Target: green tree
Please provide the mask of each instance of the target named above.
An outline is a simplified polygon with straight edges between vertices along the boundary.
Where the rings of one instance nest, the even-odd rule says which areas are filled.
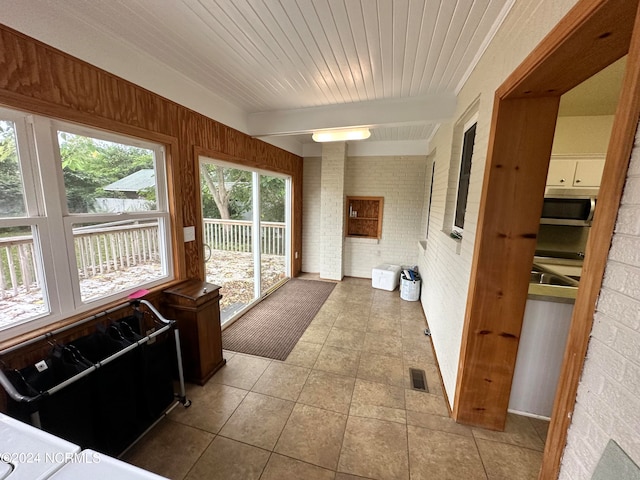
[[[0,217],[12,217],[24,215],[25,211],[22,180],[16,147],[15,134],[14,126],[12,122],[0,121]]]
[[[204,164],[201,169],[201,179],[203,202],[203,215],[207,218],[234,219],[240,219],[247,212],[251,210],[251,172],[209,164]],[[216,208],[212,209],[211,199]]]
[[[92,212],[96,197],[119,198],[123,196],[121,192],[105,191],[104,187],[137,171],[143,169],[153,168],[153,156],[152,151],[60,131],[59,136],[60,152],[69,210],[73,212]],[[139,197],[155,202],[155,189],[149,188],[139,192]]]

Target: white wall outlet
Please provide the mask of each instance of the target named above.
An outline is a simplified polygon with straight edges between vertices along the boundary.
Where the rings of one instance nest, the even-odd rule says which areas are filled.
[[[183,227],[184,243],[188,242],[195,241],[195,227],[193,226]]]

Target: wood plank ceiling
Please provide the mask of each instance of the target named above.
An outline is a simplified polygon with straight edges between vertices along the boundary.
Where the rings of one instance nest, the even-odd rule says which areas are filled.
[[[252,134],[297,134],[326,126],[348,126],[363,120],[352,120],[351,109],[367,112],[367,124],[374,126],[372,140],[425,140],[432,134],[436,123],[452,113],[455,96],[514,0],[175,0],[159,2],[155,0],[64,0],[0,0],[5,24],[99,66],[101,55],[130,49],[132,58],[143,55],[169,68],[237,107],[249,119],[246,130],[251,130],[251,115],[258,115],[263,121]],[[301,113],[309,120],[298,130],[278,125],[279,119],[292,113]],[[424,114],[403,117],[403,107],[392,102],[411,99],[424,108]],[[87,44],[101,42],[88,54]],[[96,38],[86,35],[87,27],[96,32]],[[143,85],[155,91],[156,84]],[[443,98],[451,101],[443,105]]]

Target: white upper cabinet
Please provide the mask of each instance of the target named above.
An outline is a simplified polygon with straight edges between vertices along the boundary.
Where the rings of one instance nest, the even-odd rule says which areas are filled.
[[[600,186],[601,179],[605,161],[604,155],[599,154],[597,155],[555,155],[551,157],[547,180],[547,186],[574,188],[588,187],[592,188]]]

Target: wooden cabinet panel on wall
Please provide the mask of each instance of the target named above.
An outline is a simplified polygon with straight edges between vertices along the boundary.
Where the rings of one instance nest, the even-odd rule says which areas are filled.
[[[348,196],[346,200],[346,237],[371,238],[381,239],[382,225],[382,218],[384,201],[384,197],[362,197]]]

